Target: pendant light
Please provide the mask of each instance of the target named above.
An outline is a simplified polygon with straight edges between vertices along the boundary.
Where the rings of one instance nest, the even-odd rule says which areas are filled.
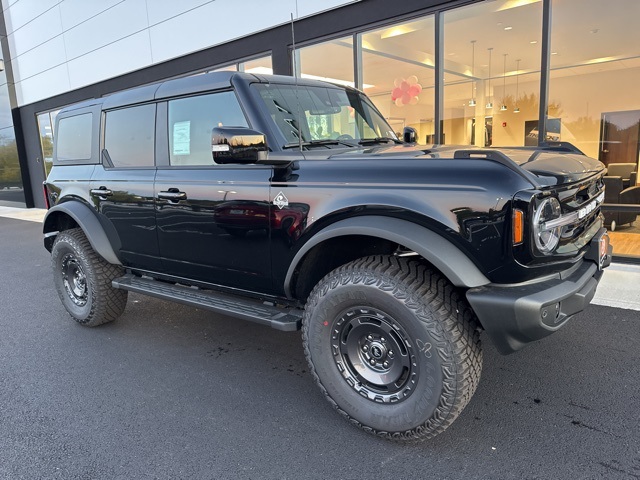
[[[507,107],[505,103],[506,81],[506,62],[507,54],[503,54],[504,58],[503,67],[503,87],[502,104],[500,108],[500,111],[507,111]]]
[[[472,46],[472,67],[471,78],[472,76],[471,83],[471,98],[469,102],[469,106],[471,107],[475,107],[476,106],[476,102],[474,96],[474,85],[475,79],[474,81],[475,73],[475,46],[476,40],[472,40],[471,42]]]
[[[491,46],[489,49],[488,47],[489,55],[489,64],[488,85],[489,89],[488,96],[488,101],[486,105],[486,109],[491,109],[493,108],[493,104],[491,100],[491,70],[492,56],[492,52],[493,48]]]
[[[516,91],[515,106],[514,113],[520,113],[520,110],[518,106],[519,83],[519,70],[520,58],[515,61],[517,62],[516,75]]]

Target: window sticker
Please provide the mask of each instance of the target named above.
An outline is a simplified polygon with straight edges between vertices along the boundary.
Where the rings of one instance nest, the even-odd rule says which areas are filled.
[[[173,155],[190,155],[190,121],[184,121],[180,122],[176,122],[173,127]]]

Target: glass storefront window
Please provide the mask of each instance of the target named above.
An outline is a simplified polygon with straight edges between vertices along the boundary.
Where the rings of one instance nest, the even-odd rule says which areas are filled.
[[[45,178],[47,177],[51,169],[53,160],[53,145],[55,120],[60,110],[41,113],[37,115],[37,120],[40,137],[40,142],[42,154],[42,162]]]
[[[273,74],[272,63],[272,58],[269,54],[269,56],[262,57],[242,62],[238,65],[238,70],[242,72],[260,74]]]
[[[195,74],[196,75],[207,73],[218,72],[235,71],[260,74],[273,74],[272,63],[272,55],[267,55],[262,57],[252,59],[206,70]]]
[[[602,10],[602,2],[591,0],[554,0],[551,36],[551,66],[549,96],[550,102],[558,106],[563,139],[572,142],[590,156],[598,158],[605,163],[638,163],[638,123],[640,116],[640,97],[635,93],[640,83],[640,31],[635,24],[640,16],[640,3],[636,0],[618,0],[606,8],[616,10],[616,15],[604,16]],[[630,134],[629,138],[618,137],[619,132],[626,131]],[[625,148],[630,143],[634,143],[633,148]],[[614,128],[605,128],[609,124]]]
[[[238,71],[238,69],[237,64],[231,64],[233,65],[228,65],[210,70],[206,72],[200,72],[203,73],[219,72],[232,71]]]
[[[481,147],[537,144],[537,130],[539,111],[542,15],[542,2],[537,0],[490,0],[481,3],[444,12],[444,91],[443,120],[444,144],[471,144]]]
[[[435,26],[434,17],[430,16],[416,21],[394,25],[366,33],[361,35],[363,89],[400,137],[405,126],[410,126],[418,130],[418,143],[422,144],[433,143],[434,128],[435,72]]]
[[[12,127],[0,129],[0,206],[20,207],[24,207],[25,201],[21,177],[21,173],[16,143],[15,135]]]
[[[640,32],[636,24],[640,14],[640,3],[636,0],[618,0],[606,5],[606,16],[603,12],[603,2],[594,0],[552,0],[551,61],[548,116],[558,118],[561,139],[572,143],[590,156],[597,158],[609,167],[606,175],[605,224],[611,232],[614,254],[640,257],[640,227],[634,222],[640,212],[640,186],[637,175],[640,158],[640,97],[636,92],[640,83]],[[638,205],[637,213],[607,210],[606,204],[619,204]],[[556,109],[555,114],[551,109],[552,104]]]
[[[352,37],[345,37],[299,49],[296,53],[298,57],[297,65],[298,73],[301,78],[308,78],[327,81],[334,83],[354,87],[354,71],[353,42]]]

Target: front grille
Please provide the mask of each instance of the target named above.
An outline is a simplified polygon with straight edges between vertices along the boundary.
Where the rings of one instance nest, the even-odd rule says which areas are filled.
[[[576,221],[563,227],[561,238],[557,253],[562,254],[574,253],[580,250],[589,243],[590,239],[601,226],[602,222],[600,212],[601,201],[596,201],[604,191],[604,183],[601,175],[588,181],[568,187],[557,192],[561,205],[563,215],[581,211],[581,218],[577,218]]]

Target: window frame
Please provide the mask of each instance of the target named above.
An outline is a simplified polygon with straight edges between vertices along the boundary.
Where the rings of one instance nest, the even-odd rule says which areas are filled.
[[[254,128],[249,115],[234,88],[230,87],[226,87],[221,89],[200,91],[174,97],[166,98],[159,102],[156,111],[156,167],[165,169],[223,169],[243,167],[243,168],[256,166],[252,164],[217,164],[213,163],[210,165],[171,165],[170,160],[169,129],[169,102],[179,100],[196,97],[221,93],[230,92],[235,96],[237,103],[246,121],[248,130]]]
[[[67,159],[61,160],[58,158],[59,134],[57,141],[54,137],[53,166],[64,165],[90,165],[99,163],[99,146],[97,140],[100,133],[100,105],[93,105],[68,111],[63,114],[56,117],[54,131],[59,132],[59,126],[61,121],[73,117],[88,114],[92,115],[91,127],[90,154],[89,158],[73,159]]]
[[[158,138],[158,106],[159,102],[152,101],[121,106],[100,111],[100,131],[99,154],[99,163],[107,170],[145,170],[157,168]],[[149,165],[125,166],[127,165],[114,165],[109,157],[109,164],[104,156],[106,148],[106,118],[108,113],[148,105],[153,105],[155,108],[154,115],[153,136],[153,163]]]

